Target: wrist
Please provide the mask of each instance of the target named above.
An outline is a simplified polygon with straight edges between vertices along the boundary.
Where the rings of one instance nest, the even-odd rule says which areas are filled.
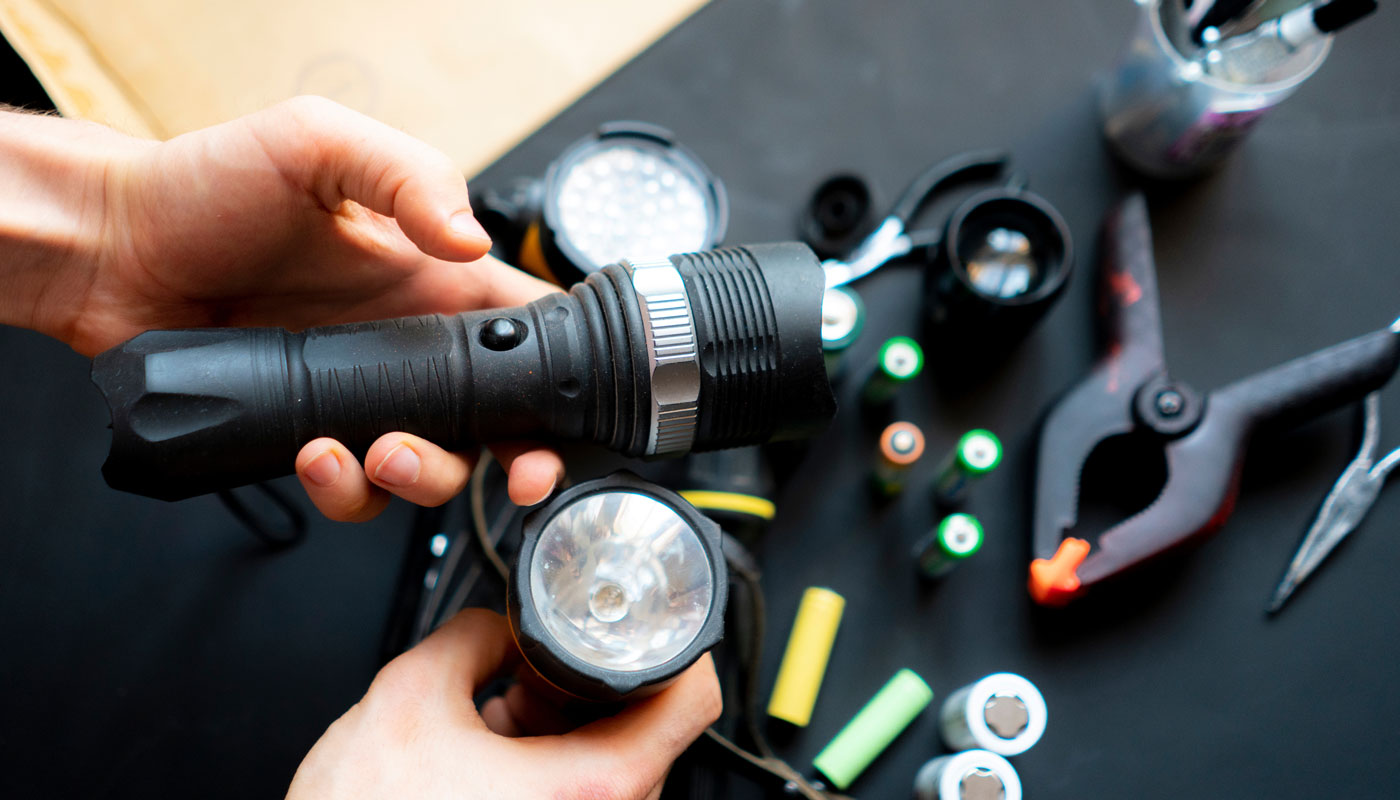
[[[97,124],[32,114],[0,112],[0,187],[6,187],[0,194],[0,323],[28,327],[68,342],[110,237],[109,227],[112,187],[128,158],[147,144]]]

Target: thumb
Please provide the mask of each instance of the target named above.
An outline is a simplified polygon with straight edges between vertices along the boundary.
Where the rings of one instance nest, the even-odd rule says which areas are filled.
[[[324,98],[308,96],[294,98],[247,118],[250,125],[271,129],[254,131],[282,173],[315,195],[326,208],[334,209],[348,199],[395,220],[405,235],[427,255],[451,261],[470,261],[482,257],[492,246],[489,236],[472,214],[465,178],[446,154],[406,133]]]
[[[568,772],[575,777],[574,784],[598,789],[600,795],[634,798],[650,797],[660,786],[675,759],[718,718],[722,708],[722,696],[711,656],[707,653],[673,683],[659,693],[632,704],[616,715],[586,725],[571,733],[556,737],[546,737],[557,750],[552,757],[575,767]]]

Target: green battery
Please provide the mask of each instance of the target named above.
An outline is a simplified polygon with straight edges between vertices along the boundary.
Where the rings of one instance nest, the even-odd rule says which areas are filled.
[[[984,537],[983,527],[977,517],[964,513],[954,513],[945,517],[931,533],[916,546],[915,554],[920,574],[930,578],[940,578],[979,550]]]
[[[962,435],[954,449],[943,462],[935,479],[933,489],[935,498],[940,504],[955,505],[963,502],[972,483],[995,469],[1001,461],[1003,450],[999,439],[992,433],[984,429],[973,429]]]
[[[932,701],[934,693],[924,680],[910,669],[900,669],[841,730],[814,759],[813,764],[837,789],[844,791]]]
[[[868,405],[880,405],[888,402],[900,386],[917,376],[922,369],[924,358],[921,348],[913,339],[903,336],[896,336],[887,340],[879,349],[875,366],[867,378],[862,390],[862,401]]]
[[[840,374],[845,353],[858,338],[863,328],[865,308],[858,294],[847,287],[835,287],[825,290],[822,304],[821,333],[826,368],[829,378],[834,379]]]

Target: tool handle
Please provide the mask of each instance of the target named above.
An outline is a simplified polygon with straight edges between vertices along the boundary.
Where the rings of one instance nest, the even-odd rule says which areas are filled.
[[[1382,386],[1400,365],[1400,332],[1389,328],[1365,335],[1297,359],[1241,380],[1214,393],[1210,403],[1222,403],[1242,414],[1247,427],[1286,427],[1300,423],[1346,403],[1358,400]]]
[[[1006,152],[998,150],[982,150],[963,153],[946,159],[928,168],[914,178],[896,201],[889,216],[897,218],[907,227],[934,196],[947,186],[965,181],[988,180],[998,177],[1010,158]]]
[[[102,472],[112,487],[169,501],[288,474],[301,445],[319,436],[334,437],[361,456],[380,435],[397,430],[419,435],[451,450],[479,441],[523,437],[550,431],[553,397],[545,383],[539,330],[532,306],[443,316],[428,316],[315,328],[298,333],[272,328],[155,331],[144,333],[94,359],[92,375],[112,409],[113,445]]]

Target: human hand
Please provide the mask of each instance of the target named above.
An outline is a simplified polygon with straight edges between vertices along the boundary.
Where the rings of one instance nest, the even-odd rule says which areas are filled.
[[[628,706],[621,713],[568,731],[558,709],[519,682],[477,710],[471,698],[483,685],[518,662],[519,655],[504,618],[487,610],[468,608],[414,648],[383,667],[363,699],[329,727],[296,771],[287,800],[373,800],[418,797],[455,797],[540,800],[655,800],[673,760],[719,716],[722,701],[713,663],[708,653],[663,691]]]
[[[21,225],[56,229],[51,211],[69,211],[77,233],[66,257],[23,274],[0,275],[0,289],[14,279],[33,306],[0,317],[50,333],[90,356],[149,329],[268,325],[289,328],[523,304],[551,290],[548,285],[491,259],[464,267],[487,252],[491,242],[471,212],[465,181],[448,156],[402,132],[322,98],[306,97],[288,101],[240,119],[159,143],[137,140],[88,123],[9,114],[0,144],[23,151],[37,138],[67,136],[61,156],[39,151],[32,169],[14,176],[19,185],[72,183],[73,192],[52,192],[53,204],[28,202]],[[363,467],[345,446],[329,438],[309,442],[296,459],[296,470],[314,504],[332,520],[361,521],[379,514],[393,494],[423,505],[439,505],[462,491],[473,464],[470,455],[450,453],[418,437],[394,432],[381,438],[368,450]],[[519,442],[492,448],[509,473],[509,495],[521,506],[543,501],[563,474],[562,460],[551,451]],[[84,164],[81,170],[54,167],[71,163]]]

